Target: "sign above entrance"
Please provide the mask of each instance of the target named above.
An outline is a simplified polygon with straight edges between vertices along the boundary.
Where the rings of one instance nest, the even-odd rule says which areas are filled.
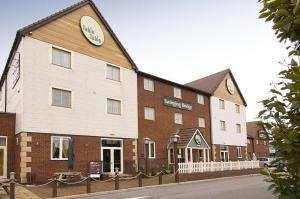
[[[184,102],[176,100],[171,98],[165,97],[163,100],[163,104],[167,106],[169,106],[175,108],[191,111],[192,111],[192,105],[189,103]]]
[[[97,46],[99,46],[103,44],[104,40],[104,35],[102,30],[100,26],[97,22],[96,20],[89,16],[83,16],[82,18],[81,16],[80,23],[81,29],[86,38],[93,44]]]
[[[200,135],[201,134],[196,134],[194,137],[195,142],[197,145],[201,145],[202,141],[202,139]]]

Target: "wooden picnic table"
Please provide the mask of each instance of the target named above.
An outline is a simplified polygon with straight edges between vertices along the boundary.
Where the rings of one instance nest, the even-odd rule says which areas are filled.
[[[10,184],[10,179],[9,179],[3,178],[5,179],[0,179],[0,185],[5,191],[9,196],[9,190],[8,187],[10,186],[9,182]]]
[[[82,172],[55,172],[53,175],[54,178],[60,181],[71,181],[73,179],[82,179],[83,177],[81,173]]]

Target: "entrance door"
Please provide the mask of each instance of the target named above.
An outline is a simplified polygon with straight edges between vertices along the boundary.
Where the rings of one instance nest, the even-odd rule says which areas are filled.
[[[7,176],[6,172],[7,164],[7,138],[3,136],[0,136],[0,178],[6,178]]]
[[[228,155],[228,151],[221,151],[221,161],[225,162],[229,161]]]
[[[101,151],[101,159],[103,162],[103,172],[106,173],[114,173],[117,167],[120,173],[124,172],[123,171],[123,149],[122,144],[123,146],[122,140],[118,139],[108,139],[104,138],[106,139],[102,139],[101,144],[102,142]]]

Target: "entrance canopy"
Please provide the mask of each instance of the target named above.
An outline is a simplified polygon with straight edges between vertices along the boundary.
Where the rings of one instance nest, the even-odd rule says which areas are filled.
[[[177,144],[178,156],[179,162],[206,162],[210,161],[209,155],[210,146],[208,145],[199,128],[188,128],[186,129],[181,129],[177,130],[176,135],[180,135],[179,140]],[[168,151],[168,161],[171,165],[174,161],[174,155],[173,144],[170,140],[167,147]]]

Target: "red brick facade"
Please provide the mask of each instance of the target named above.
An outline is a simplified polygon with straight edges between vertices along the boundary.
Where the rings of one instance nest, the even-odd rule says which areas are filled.
[[[15,172],[17,168],[15,163],[17,158],[16,155],[18,151],[16,150],[15,149],[16,142],[15,135],[15,121],[16,115],[11,113],[6,113],[0,112],[0,136],[6,136],[7,138],[7,174],[8,176],[10,172]]]
[[[143,138],[148,137],[155,142],[155,151],[156,155],[155,159],[149,159],[149,168],[155,168],[165,166],[168,164],[167,149],[167,145],[170,139],[170,136],[174,134],[177,129],[189,128],[194,127],[198,127],[198,118],[201,117],[205,118],[205,128],[200,128],[202,134],[209,145],[211,145],[210,114],[209,96],[205,94],[198,92],[192,90],[184,87],[180,87],[180,85],[166,81],[151,76],[139,74],[138,77],[138,108],[139,138],[138,142],[139,160],[139,164],[140,168],[144,168],[145,163],[144,152],[144,147]],[[163,105],[163,98],[168,97],[173,98],[174,94],[173,92],[174,87],[181,88],[182,98],[178,100],[192,104],[192,111],[183,110]],[[155,109],[155,120],[145,120],[144,115],[144,107],[151,107]],[[145,77],[154,81],[154,92],[144,90],[144,79]],[[182,113],[183,117],[183,124],[174,124],[174,113]],[[202,94],[204,97],[204,104],[197,104],[197,94]]]
[[[237,160],[241,161],[249,159],[248,158],[246,154],[247,154],[247,148],[246,146],[242,146],[242,152],[241,157],[238,157],[237,152],[237,146],[228,145],[228,153],[229,161],[239,161]],[[214,161],[221,161],[220,146],[221,145],[215,145],[216,149],[216,160]]]
[[[268,157],[270,156],[269,149],[269,143],[266,134],[265,130],[261,127],[256,124],[257,122],[255,121],[253,122],[247,122],[247,139],[248,145],[247,143],[248,151],[248,158],[251,159],[253,158],[253,153],[254,153],[256,157]]]

